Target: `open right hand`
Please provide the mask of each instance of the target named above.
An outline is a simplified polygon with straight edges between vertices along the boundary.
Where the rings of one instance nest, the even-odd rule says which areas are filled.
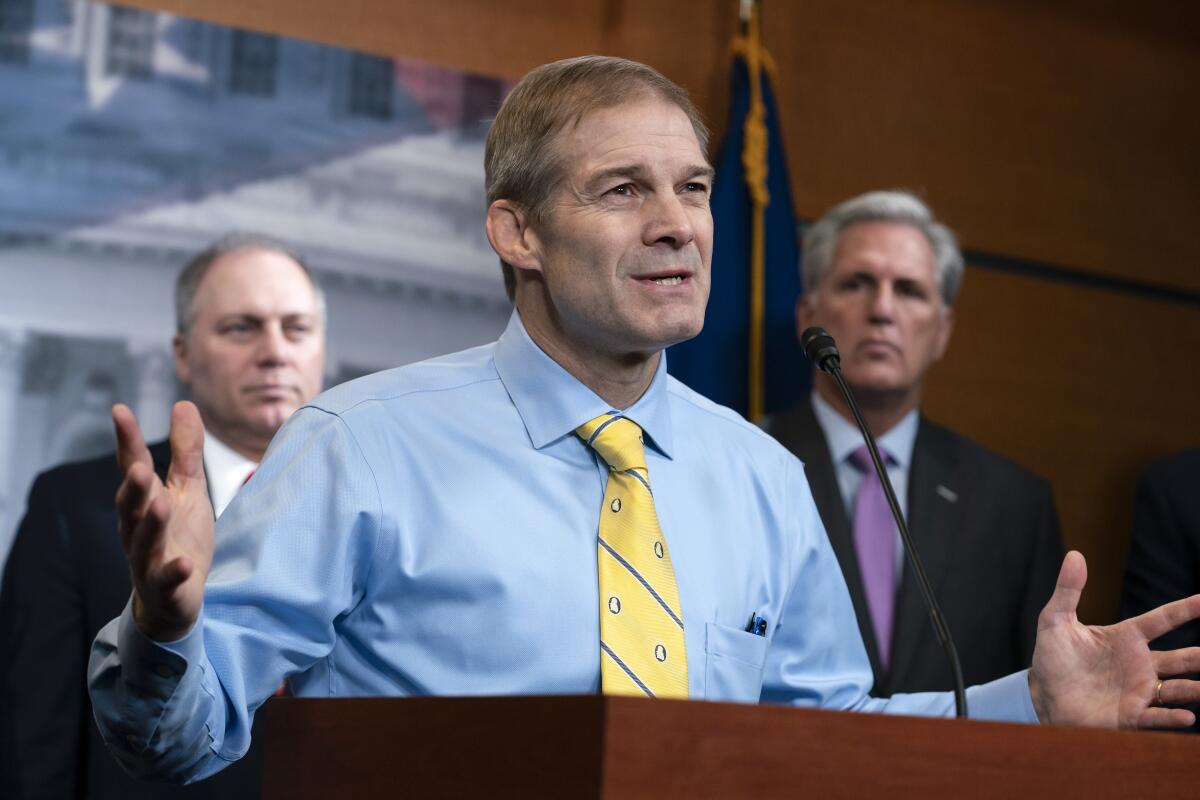
[[[189,402],[179,402],[172,409],[170,438],[171,460],[165,483],[159,479],[133,412],[126,405],[114,405],[112,414],[118,440],[117,458],[124,479],[116,495],[119,529],[129,564],[134,592],[133,615],[141,632],[155,641],[171,641],[181,638],[193,627],[202,606],[205,581],[211,566],[213,550],[213,513],[203,467],[203,426],[196,406]]]

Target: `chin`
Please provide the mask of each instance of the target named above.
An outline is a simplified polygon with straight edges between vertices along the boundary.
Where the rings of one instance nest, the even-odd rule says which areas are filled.
[[[252,415],[247,421],[250,428],[268,437],[273,436],[274,432],[287,420],[296,409],[292,408],[273,407],[265,410],[261,410],[256,414]]]
[[[652,337],[658,343],[657,348],[662,349],[691,339],[699,335],[703,327],[704,316],[701,314],[694,317],[675,320],[665,321],[658,326]]]

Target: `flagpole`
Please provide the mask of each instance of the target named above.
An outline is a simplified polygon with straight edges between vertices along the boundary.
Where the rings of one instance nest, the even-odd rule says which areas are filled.
[[[766,124],[766,110],[762,95],[762,76],[764,57],[760,37],[760,6],[758,0],[741,0],[741,17],[744,29],[741,51],[746,62],[750,88],[749,110],[743,126],[744,141],[742,163],[752,209],[749,353],[748,364],[748,417],[755,422],[763,417],[764,375],[763,355],[765,288],[765,212],[770,199],[767,188],[768,138]]]

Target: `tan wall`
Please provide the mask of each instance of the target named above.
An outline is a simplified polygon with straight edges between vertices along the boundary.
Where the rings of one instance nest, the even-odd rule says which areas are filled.
[[[1106,0],[908,0],[904,3],[863,0],[767,0],[764,36],[779,65],[778,88],[798,214],[810,219],[840,199],[870,188],[902,186],[920,190],[972,249],[1200,293],[1200,262],[1192,246],[1200,204],[1200,47],[1197,5],[1163,0],[1123,3]],[[1172,301],[1046,279],[972,269],[968,276],[952,351],[930,381],[928,412],[1050,477],[1056,489],[1068,544],[1089,556],[1092,580],[1084,599],[1083,618],[1103,621],[1113,615],[1129,525],[1133,477],[1148,459],[1181,446],[1200,444],[1200,429],[1192,419],[1200,344],[1200,302]],[[136,5],[508,77],[555,58],[592,52],[623,55],[650,63],[690,89],[718,130],[726,104],[727,44],[736,27],[736,0],[614,0],[417,2],[413,0],[137,0]]]

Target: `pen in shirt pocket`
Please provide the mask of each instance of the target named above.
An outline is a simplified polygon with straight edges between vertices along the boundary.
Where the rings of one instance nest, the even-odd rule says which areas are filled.
[[[750,616],[750,619],[744,631],[760,636],[765,636],[768,624],[766,619],[755,612]]]

